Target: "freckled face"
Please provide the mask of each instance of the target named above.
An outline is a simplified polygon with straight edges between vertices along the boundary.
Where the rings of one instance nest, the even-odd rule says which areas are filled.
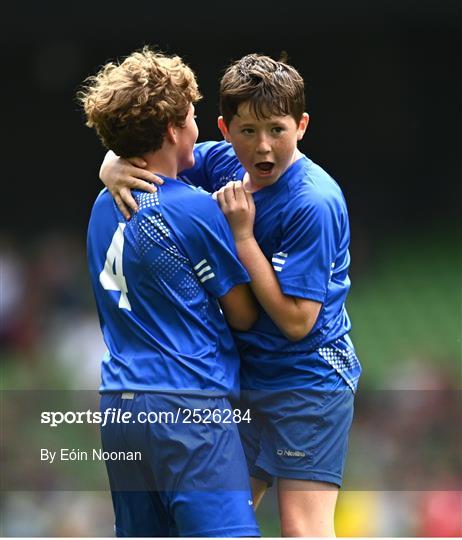
[[[219,119],[219,126],[226,140],[232,144],[239,160],[248,173],[252,184],[258,188],[273,184],[299,156],[296,143],[304,136],[308,123],[308,116],[305,112],[298,124],[292,116],[271,116],[267,118],[257,118],[247,103],[243,103],[238,108],[237,114],[233,117],[228,127],[224,124],[223,119]]]

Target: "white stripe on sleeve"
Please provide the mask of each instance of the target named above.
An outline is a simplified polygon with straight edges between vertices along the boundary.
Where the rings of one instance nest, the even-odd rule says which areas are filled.
[[[278,258],[273,256],[272,261],[273,263],[277,263],[282,265],[286,263],[285,259]]]
[[[215,275],[213,272],[209,274],[200,279],[200,282],[203,283],[208,280],[216,276]]]
[[[196,270],[196,271],[205,264],[208,262],[206,261],[208,260],[204,259],[199,262],[195,267],[194,265],[194,270]]]
[[[211,270],[211,267],[207,265],[208,266],[203,267],[198,273],[197,271],[197,276],[199,277],[205,273]]]

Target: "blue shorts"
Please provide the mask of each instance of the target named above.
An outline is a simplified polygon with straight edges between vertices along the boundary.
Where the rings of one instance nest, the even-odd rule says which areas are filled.
[[[115,514],[115,528],[117,536],[147,537],[152,536],[194,536],[235,537],[260,535],[253,508],[248,471],[236,424],[232,422],[193,423],[184,413],[176,417],[178,410],[229,410],[231,406],[226,398],[213,398],[157,393],[108,393],[101,396],[100,408],[102,413],[108,408],[131,414],[129,423],[111,422],[101,428],[103,450],[118,458],[106,461]],[[145,413],[150,413],[151,422],[146,421]],[[136,459],[124,459],[127,455]],[[165,414],[162,421],[160,413]]]
[[[348,436],[352,421],[354,394],[341,376],[333,370],[330,376],[321,380],[318,389],[315,384],[307,388],[299,388],[280,390],[243,390],[241,394],[240,407],[251,409],[252,422],[238,425],[251,476],[262,480],[271,485],[274,477],[325,482],[341,486],[348,444]]]

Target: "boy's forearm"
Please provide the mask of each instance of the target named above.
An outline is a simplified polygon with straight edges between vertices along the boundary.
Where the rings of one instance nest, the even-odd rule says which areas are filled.
[[[294,298],[286,295],[282,292],[279,282],[271,265],[263,254],[254,237],[243,240],[236,241],[236,246],[239,258],[247,270],[251,279],[251,287],[257,299],[262,307],[282,332],[290,339],[295,341],[301,339],[312,329],[307,326],[306,316],[299,309]]]

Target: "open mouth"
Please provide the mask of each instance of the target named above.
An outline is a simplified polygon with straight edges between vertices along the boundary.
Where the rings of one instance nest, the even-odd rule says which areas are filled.
[[[260,162],[255,165],[255,166],[258,171],[262,174],[271,174],[274,168],[274,163],[268,162]]]

